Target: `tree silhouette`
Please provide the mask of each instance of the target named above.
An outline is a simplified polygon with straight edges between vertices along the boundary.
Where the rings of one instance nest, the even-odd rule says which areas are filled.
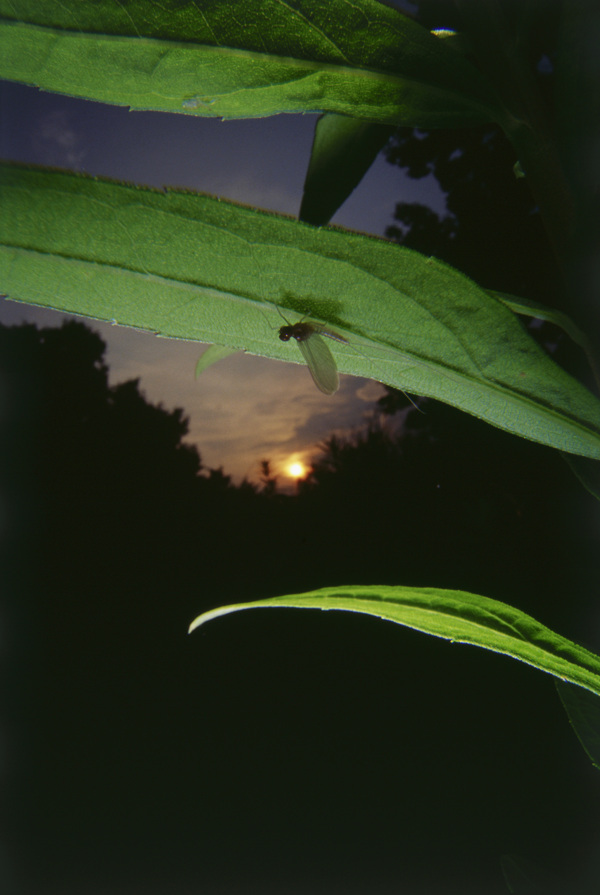
[[[565,606],[566,580],[583,555],[556,552],[552,526],[568,526],[542,487],[548,476],[560,479],[563,469],[549,450],[537,477],[531,476],[530,446],[504,435],[495,444],[490,428],[476,422],[449,432],[442,407],[408,415],[411,425],[402,438],[376,427],[347,442],[331,438],[310,482],[292,497],[233,485],[223,470],[204,470],[195,451],[182,442],[188,427],[182,413],[148,405],[135,381],[110,388],[99,337],[77,322],[54,331],[30,327],[0,328],[1,373],[11,438],[1,441],[10,513],[21,507],[10,544],[14,586],[6,615],[21,631],[12,724],[20,731],[18,772],[11,799],[12,836],[40,891],[67,891],[92,874],[98,885],[157,886],[224,885],[234,840],[239,861],[259,878],[267,841],[277,845],[269,855],[269,880],[290,866],[299,844],[317,862],[335,847],[343,886],[350,890],[341,842],[360,836],[365,892],[373,881],[384,829],[409,843],[416,891],[441,887],[434,872],[422,882],[427,857],[422,832],[432,822],[456,825],[457,834],[444,837],[443,867],[460,876],[466,842],[474,879],[493,895],[499,840],[510,850],[536,829],[540,854],[568,845],[585,827],[585,809],[571,774],[547,784],[553,765],[571,769],[578,747],[561,716],[550,684],[506,661],[499,667],[481,650],[449,655],[448,646],[413,633],[336,613],[250,614],[187,640],[184,632],[196,612],[220,603],[344,582],[464,585],[526,606],[534,574],[542,580],[545,622]],[[526,738],[531,704],[536,704],[536,735]],[[550,731],[540,762],[539,729]],[[554,810],[559,799],[566,805],[562,827]],[[510,704],[498,733],[498,705]],[[527,527],[538,530],[541,544],[526,539]],[[531,797],[526,806],[519,799],[525,785]],[[472,750],[482,753],[473,769]]]
[[[410,248],[438,257],[467,274],[484,287],[528,297],[551,306],[560,304],[559,277],[540,218],[535,209],[525,178],[517,178],[513,169],[517,160],[509,143],[500,131],[492,126],[461,130],[422,132],[402,129],[392,140],[387,155],[389,161],[405,169],[410,176],[417,179],[433,174],[446,194],[447,215],[442,218],[425,206],[400,202],[396,207],[395,217],[398,223],[388,228],[387,235]]]
[[[414,129],[400,129],[391,140],[386,151],[388,161],[404,169],[409,176],[419,179],[432,174],[446,194],[447,214],[440,216],[425,205],[401,202],[396,205],[395,222],[386,231],[389,237],[422,253],[436,256],[467,274],[484,287],[532,299],[550,307],[562,308],[563,286],[541,220],[528,188],[526,177],[518,176],[518,161],[509,143],[499,129],[491,125],[477,128],[425,132]],[[537,68],[537,86],[542,97],[550,97],[553,88],[556,21],[561,6],[554,0],[540,5],[532,5],[527,14],[533,16],[528,49],[532,65]],[[582,351],[557,327],[549,323],[521,318],[531,333],[558,362],[593,388],[590,371]],[[421,419],[410,411],[406,425],[416,427],[444,418],[448,427],[447,435],[442,434],[435,423],[436,437],[447,439],[449,446],[455,434],[462,431],[465,444],[474,422],[466,415],[447,407],[441,408],[426,400],[419,403],[426,414]],[[460,29],[460,18],[455,5],[438,0],[421,0],[417,17],[426,27]],[[407,407],[406,397],[390,389],[379,402],[380,410],[391,415]],[[503,5],[503,15],[511,19],[523,15],[523,5],[512,1]],[[503,444],[503,435],[477,427],[478,437],[486,447],[496,438]],[[535,465],[537,453],[530,454]],[[564,490],[561,499],[568,499]]]
[[[443,260],[470,276],[483,287],[532,299],[548,306],[560,308],[562,300],[560,280],[539,215],[534,206],[525,179],[516,177],[513,169],[517,160],[508,141],[497,128],[488,126],[478,128],[424,132],[413,129],[400,129],[392,139],[386,151],[388,160],[417,180],[432,174],[446,194],[447,215],[441,216],[423,204],[398,202],[395,212],[395,223],[387,228],[386,235],[405,246]],[[533,327],[524,317],[524,325],[529,325],[531,334],[553,353],[554,359],[582,377],[589,376],[581,351],[553,324],[537,322]],[[399,392],[390,391],[378,404],[388,414],[408,407],[407,399]]]
[[[395,224],[388,228],[387,235],[410,248],[438,257],[472,277],[483,287],[524,296],[552,307],[561,307],[563,297],[560,277],[540,218],[529,190],[526,177],[519,176],[518,161],[510,144],[498,127],[488,125],[480,127],[426,132],[407,128],[399,129],[388,144],[386,155],[389,162],[404,169],[410,177],[418,179],[433,175],[446,195],[447,215],[440,216],[423,204],[399,202],[396,207]],[[537,86],[541,97],[551,97],[553,89],[556,21],[561,9],[557,0],[548,0],[542,4],[531,4],[526,14],[531,17],[527,48],[533,70],[537,72]],[[427,29],[445,28],[461,30],[461,20],[456,5],[442,0],[420,0],[417,18]],[[511,0],[503,5],[503,17],[516,22],[524,15],[523,4]],[[568,342],[555,327],[544,325],[538,337],[560,343],[568,353]]]
[[[577,485],[567,465],[557,453],[513,437],[437,402],[426,402],[426,413],[409,412],[408,423],[400,428],[375,424],[344,439],[333,435],[313,462],[313,473],[303,492],[313,520],[312,537],[327,542],[331,566],[337,565],[337,580],[435,585],[463,589],[510,601],[577,638],[589,633],[578,618],[564,592],[579,582],[581,594],[588,593],[593,575],[595,547],[589,542],[590,496]],[[343,520],[338,536],[327,533],[332,516]]]
[[[216,551],[210,523],[221,501],[214,489],[215,474],[204,477],[197,450],[182,441],[189,427],[181,409],[169,411],[146,402],[136,380],[110,387],[102,339],[80,322],[68,322],[59,329],[38,329],[34,326],[0,327],[0,374],[4,404],[2,449],[3,491],[9,524],[5,553],[9,573],[4,601],[21,685],[15,692],[14,722],[20,736],[22,764],[16,778],[15,815],[24,825],[14,824],[15,847],[25,851],[24,865],[31,863],[31,851],[42,888],[61,862],[60,841],[71,839],[74,872],[95,838],[106,844],[108,826],[121,817],[123,841],[145,835],[138,805],[148,804],[148,775],[155,753],[168,760],[169,725],[156,732],[152,719],[172,710],[189,692],[189,685],[179,694],[173,683],[182,655],[187,625],[203,599],[201,583],[210,584],[226,549]],[[206,605],[215,599],[209,586]]]

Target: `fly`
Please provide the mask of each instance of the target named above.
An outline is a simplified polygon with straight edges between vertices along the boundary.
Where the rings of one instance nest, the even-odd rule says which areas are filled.
[[[322,336],[344,344],[348,344],[346,339],[338,334],[320,325],[302,321],[292,324],[287,323],[279,329],[279,337],[281,341],[287,342],[294,338],[307,364],[311,375],[318,389],[326,395],[333,395],[339,388],[339,378],[335,360]]]

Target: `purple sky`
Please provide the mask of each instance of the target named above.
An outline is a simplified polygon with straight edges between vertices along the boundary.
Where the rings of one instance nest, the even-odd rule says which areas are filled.
[[[277,212],[297,215],[311,148],[316,115],[282,115],[271,118],[225,122],[182,115],[130,112],[126,109],[43,92],[6,81],[1,84],[0,158],[47,165],[158,187],[167,186],[194,189]],[[274,471],[284,474],[283,465],[291,459],[308,459],[322,439],[359,424],[374,412],[374,401],[383,393],[381,385],[343,375],[339,392],[331,398],[318,393],[305,367],[238,354],[210,368],[197,382],[193,371],[202,347],[197,343],[161,339],[156,336],[90,321],[106,342],[112,384],[137,376],[147,399],[168,409],[181,406],[190,420],[190,438],[198,447],[206,467],[221,467],[237,481],[245,477],[256,481],[262,459],[270,458]],[[392,221],[396,201],[421,201],[442,212],[445,200],[434,179],[413,181],[380,156],[354,193],[335,216],[332,223],[381,236]],[[11,324],[27,321],[46,326],[59,326],[66,315],[0,299],[0,323]]]

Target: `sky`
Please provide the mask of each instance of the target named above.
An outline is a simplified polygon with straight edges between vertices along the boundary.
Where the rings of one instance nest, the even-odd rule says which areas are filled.
[[[298,215],[317,115],[281,115],[266,119],[226,121],[160,113],[131,112],[127,109],[44,92],[23,85],[3,82],[0,89],[1,119],[0,158],[67,169],[160,188],[164,186],[192,189],[284,214]],[[261,461],[268,458],[285,489],[287,465],[293,460],[308,460],[322,440],[361,424],[375,412],[375,401],[385,392],[380,384],[342,375],[340,391],[329,398],[316,389],[305,367],[241,354],[235,355],[208,369],[197,381],[193,373],[203,346],[89,321],[106,343],[111,385],[136,377],[147,400],[170,409],[181,406],[190,420],[189,440],[198,447],[204,467],[221,468],[238,483],[245,478],[258,481]],[[396,202],[422,202],[443,213],[444,196],[434,179],[413,181],[379,155],[371,170],[331,221],[337,225],[381,236],[392,220]],[[0,322],[10,325],[28,321],[43,326],[60,326],[67,315],[0,298]],[[294,343],[289,350],[300,360]]]
[[[172,895],[169,873],[194,866],[190,884],[176,895],[309,894],[309,889],[288,882],[299,868],[286,862],[292,853],[306,875],[322,882],[309,895],[459,895],[490,895],[477,886],[477,873],[498,874],[498,848],[511,852],[516,842],[543,849],[543,828],[524,829],[541,793],[547,826],[560,829],[555,813],[560,794],[567,790],[574,807],[563,815],[575,826],[579,792],[588,779],[569,763],[579,748],[566,724],[558,727],[554,692],[526,666],[380,623],[345,613],[285,614],[242,613],[198,632],[183,645],[179,695],[169,679],[130,714],[149,723],[139,772],[130,782],[111,775],[111,755],[119,750],[118,731],[130,724],[130,715],[118,706],[96,722],[107,756],[98,758],[100,771],[91,806],[120,806],[88,850],[94,861],[103,848],[102,834],[114,861],[114,840],[122,839],[123,862],[132,876],[122,886],[61,889],[59,895]],[[316,116],[280,116],[271,119],[223,122],[191,116],[133,112],[6,83],[0,85],[0,157],[148,185],[194,189],[284,214],[298,214]],[[349,430],[370,416],[383,389],[379,384],[343,375],[339,392],[330,398],[317,391],[305,367],[239,354],[213,366],[196,381],[193,371],[203,346],[89,321],[105,341],[112,384],[137,377],[148,401],[183,409],[205,466],[256,481],[262,459],[271,459],[276,473],[285,460],[306,459],[323,439]],[[445,199],[433,180],[412,181],[380,156],[361,184],[332,220],[335,224],[381,236],[392,221],[396,202],[421,202],[443,213]],[[0,299],[0,323],[60,326],[66,315]],[[144,774],[162,762],[171,735],[182,755],[147,786]],[[85,691],[86,675],[72,681],[73,694],[93,707],[99,695]],[[90,625],[89,640],[74,638],[73,655],[92,653],[98,632]],[[67,842],[59,853],[85,862],[87,842]],[[47,783],[61,810],[79,820],[68,799],[60,806],[60,774]],[[124,809],[138,798],[145,821],[137,830]],[[166,730],[172,695],[186,725]],[[137,877],[164,865],[166,883],[158,877],[152,890]],[[195,886],[204,859],[215,880],[214,888]],[[446,877],[443,889],[426,888],[441,864]],[[462,749],[476,773],[471,777],[455,762]],[[230,765],[225,773],[210,761],[222,751]],[[93,739],[97,728],[89,726],[72,748]],[[70,709],[69,689],[56,700],[63,713]],[[492,807],[506,804],[514,829]],[[271,890],[247,885],[265,878],[274,880]],[[568,759],[559,764],[552,749],[558,742]],[[168,805],[172,816],[158,817],[156,805]],[[129,651],[126,626],[117,647]],[[245,884],[227,889],[225,880],[243,879]],[[82,839],[97,820],[85,818]],[[401,857],[410,851],[413,864],[404,867]],[[123,616],[118,606],[115,628],[118,635]],[[62,630],[66,617],[57,612],[57,630]],[[271,853],[288,839],[289,851]]]

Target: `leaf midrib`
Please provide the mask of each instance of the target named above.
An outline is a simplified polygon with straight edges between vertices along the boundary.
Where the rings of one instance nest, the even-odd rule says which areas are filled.
[[[459,370],[391,343],[378,335],[375,345],[383,345],[394,355],[398,355],[422,367],[426,368],[435,375],[442,376],[450,380],[459,379],[477,388],[490,389],[505,399],[527,407],[541,409],[559,423],[568,419],[576,428],[578,432],[587,433],[593,438],[597,438],[597,431],[566,410],[556,411],[553,406],[541,398],[535,399],[510,384],[499,383],[485,374],[459,341],[461,348],[479,371],[479,377],[464,370]],[[135,276],[152,278],[167,285],[182,286],[200,290],[209,290],[223,297],[229,296],[259,305],[264,303],[258,298],[254,298],[246,294],[218,288],[213,284],[205,284],[185,278],[177,279],[136,267],[105,262],[73,254],[65,254],[58,251],[48,252],[17,245],[6,245],[7,249],[44,257],[59,258],[67,262],[73,262],[114,271],[124,271]],[[339,327],[351,334],[367,340],[373,339],[350,328]],[[239,338],[233,347],[253,353],[246,345],[238,344]],[[263,351],[266,341],[257,343],[256,351]],[[387,378],[378,380],[394,387],[398,387],[396,382],[388,382]],[[455,333],[444,324],[445,330],[456,338]],[[377,362],[367,356],[370,363]],[[149,328],[149,332],[160,332]],[[205,224],[219,230],[214,225]],[[169,336],[174,339],[182,336]],[[189,341],[202,341],[196,338]],[[259,356],[265,356],[262,352]]]

